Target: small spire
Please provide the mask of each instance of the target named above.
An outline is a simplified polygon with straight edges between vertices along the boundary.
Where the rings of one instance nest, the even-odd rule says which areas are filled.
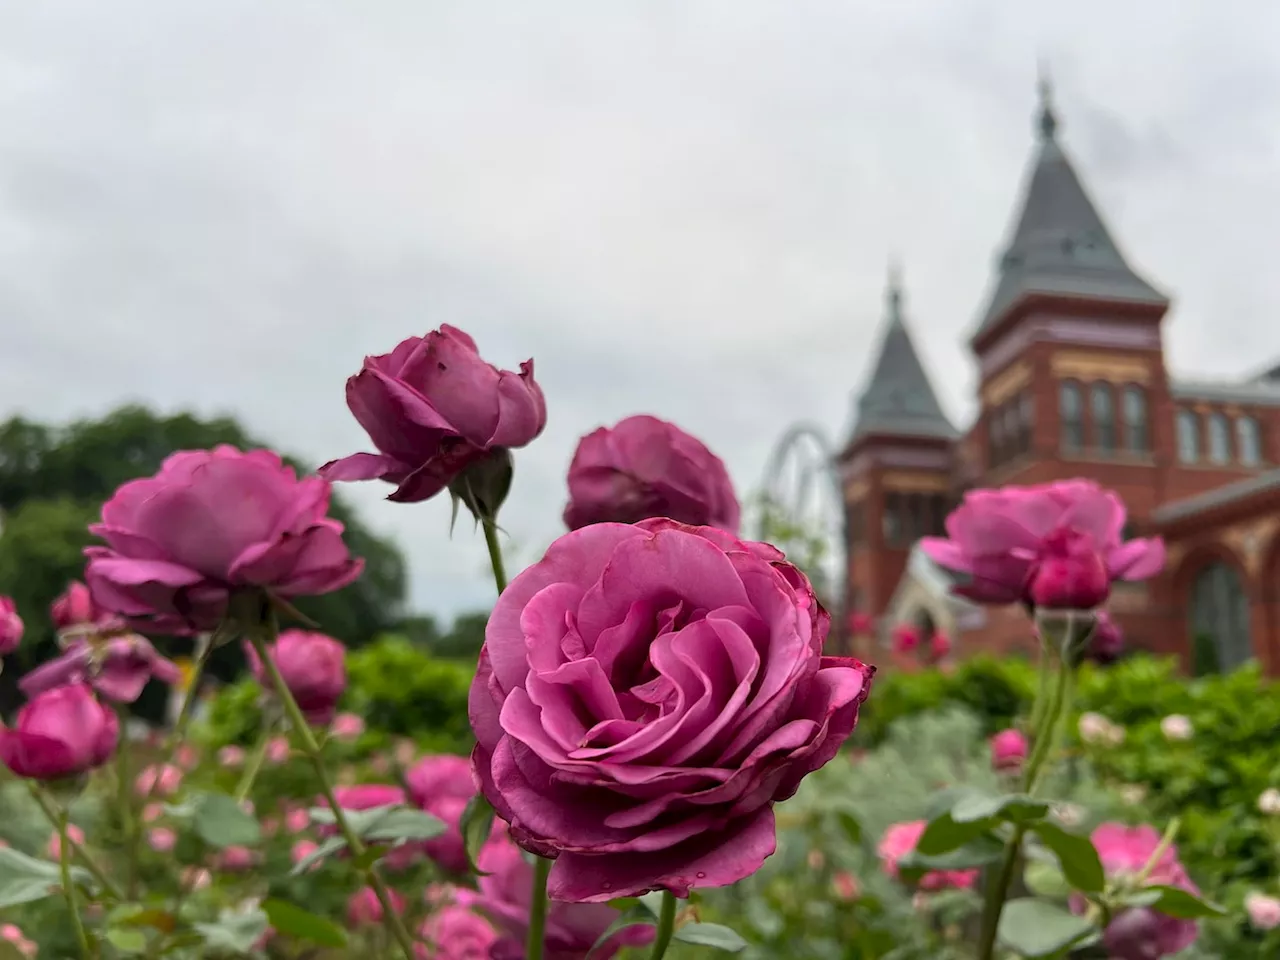
[[[1058,121],[1053,107],[1052,84],[1046,63],[1041,59],[1038,72],[1039,76],[1038,81],[1039,111],[1037,122],[1039,132],[1043,140],[1053,140],[1058,126]]]
[[[901,266],[896,257],[889,262],[886,292],[886,304],[889,318],[897,322],[901,322],[901,311],[903,295],[902,289]]]

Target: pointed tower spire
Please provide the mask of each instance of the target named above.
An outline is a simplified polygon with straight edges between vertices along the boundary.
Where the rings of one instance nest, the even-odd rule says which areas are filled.
[[[919,437],[951,440],[959,435],[944,413],[909,335],[903,313],[903,294],[900,269],[896,261],[890,264],[885,296],[885,310],[879,354],[869,380],[857,403],[857,417],[852,440],[857,440],[868,435]]]
[[[1130,268],[1082,184],[1059,141],[1059,125],[1047,76],[1041,69],[1037,123],[1040,142],[1025,183],[1021,207],[1011,238],[1002,256],[993,291],[975,335],[975,341],[994,328],[1019,301],[1034,295],[1167,306],[1168,299]]]

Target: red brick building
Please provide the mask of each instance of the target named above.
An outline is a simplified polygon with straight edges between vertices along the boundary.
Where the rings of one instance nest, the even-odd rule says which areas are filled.
[[[876,615],[878,643],[885,644],[894,624],[909,620],[951,634],[958,656],[977,649],[1030,650],[1030,626],[1021,610],[977,608],[949,596],[950,579],[914,547],[919,536],[941,532],[946,513],[967,489],[1084,476],[1117,490],[1129,507],[1133,535],[1163,535],[1168,545],[1167,571],[1152,583],[1118,586],[1110,604],[1131,645],[1226,669],[1256,657],[1273,674],[1280,668],[1280,366],[1232,382],[1201,382],[1170,375],[1163,356],[1169,298],[1130,265],[1086,192],[1059,138],[1056,117],[1046,96],[1038,116],[1038,140],[1014,224],[976,330],[967,343],[979,369],[979,414],[966,430],[957,429],[942,410],[912,342],[898,282],[891,279],[879,354],[859,401],[853,434],[837,460],[846,500],[847,608]]]

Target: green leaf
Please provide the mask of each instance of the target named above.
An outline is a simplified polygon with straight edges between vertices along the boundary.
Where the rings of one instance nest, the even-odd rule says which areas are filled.
[[[265,913],[271,926],[279,933],[326,947],[339,947],[347,945],[347,937],[344,930],[326,918],[318,916],[288,902],[276,899],[268,899],[262,903],[262,909]]]
[[[1024,871],[1024,881],[1029,890],[1036,896],[1064,899],[1071,893],[1072,888],[1057,865],[1049,862],[1031,860]]]
[[[0,909],[40,900],[48,896],[61,893],[60,865],[48,861],[38,860],[9,847],[0,847]],[[92,886],[91,876],[80,867],[72,867],[72,882],[84,886]]]
[[[136,928],[113,927],[108,929],[105,934],[106,940],[120,953],[136,955],[146,951],[148,944],[147,938],[143,931]]]
[[[1099,893],[1105,888],[1105,873],[1095,847],[1088,837],[1070,833],[1047,820],[1036,824],[1032,828],[1042,843],[1052,851],[1058,859],[1063,875],[1074,889],[1087,893]]]
[[[246,911],[222,910],[216,923],[197,923],[193,925],[203,938],[206,945],[212,950],[223,950],[239,954],[248,953],[267,930],[269,924],[267,916],[260,908]]]
[[[227,794],[207,793],[198,797],[193,823],[194,830],[201,839],[211,846],[219,848],[234,846],[255,846],[261,841],[260,827],[255,818],[244,811],[236,800]]]
[[[1228,911],[1220,905],[1197,896],[1189,891],[1176,887],[1161,885],[1153,885],[1142,889],[1146,891],[1154,891],[1159,893],[1159,898],[1151,904],[1151,908],[1172,917],[1183,919],[1194,919],[1213,916],[1224,916]]]
[[[460,831],[464,841],[464,846],[469,865],[472,871],[478,875],[485,875],[478,867],[478,857],[481,849],[487,841],[491,833],[495,812],[483,794],[477,794],[467,803],[460,821]]]
[[[652,891],[639,897],[638,900],[643,907],[648,910],[652,917],[657,918],[660,914],[664,896],[663,891]]]
[[[593,953],[608,942],[615,935],[620,931],[630,927],[644,925],[652,926],[654,922],[653,914],[642,904],[636,904],[616,918],[594,943],[588,952],[586,960],[590,960]]]
[[[299,876],[315,863],[324,859],[346,848],[347,844],[345,838],[340,837],[330,837],[322,841],[317,848],[297,863],[290,872],[290,876]]]
[[[915,849],[921,856],[938,856],[960,848],[989,832],[994,825],[994,821],[986,820],[957,823],[949,813],[943,813],[928,824],[918,841]]]
[[[746,949],[748,944],[741,936],[729,927],[712,923],[692,923],[679,927],[674,934],[674,940],[695,945],[712,947],[728,953],[738,953]]]
[[[1028,824],[1040,820],[1048,814],[1049,804],[1020,794],[1011,794],[989,797],[975,794],[959,799],[950,812],[951,819],[957,824],[974,823],[989,820],[999,820],[1020,824]]]
[[[386,810],[382,817],[370,823],[364,831],[356,830],[362,839],[375,842],[427,840],[442,835],[446,830],[446,826],[441,820],[423,811],[409,808],[391,808]]]
[[[976,838],[960,847],[942,854],[934,855],[922,854],[916,849],[899,860],[900,873],[905,880],[912,881],[917,880],[924,873],[931,870],[958,870],[982,867],[1001,859],[1005,846],[993,836],[985,835]]]
[[[998,937],[1001,942],[1025,958],[1041,958],[1057,956],[1097,932],[1092,923],[1080,916],[1075,915],[1052,903],[1032,898],[1009,900],[1005,905],[999,922]]]
[[[855,845],[862,843],[863,831],[861,823],[854,814],[844,810],[836,812],[836,817],[847,839]]]

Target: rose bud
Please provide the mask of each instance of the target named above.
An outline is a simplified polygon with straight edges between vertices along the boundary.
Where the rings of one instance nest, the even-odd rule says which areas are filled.
[[[421,502],[441,492],[465,469],[494,449],[523,447],[540,434],[546,424],[546,408],[542,390],[534,380],[532,359],[521,364],[520,374],[499,370],[482,359],[472,338],[459,329],[444,324],[439,330],[403,341],[389,354],[366,357],[361,371],[346,382],[347,405],[380,453],[358,453],[326,464],[319,472],[329,481],[383,480],[398,485],[388,499],[400,502]]]
[[[73,581],[67,587],[51,604],[50,613],[53,624],[59,631],[77,627],[86,628],[95,627],[99,620],[108,615],[94,603],[89,589],[83,582]]]
[[[18,648],[24,633],[24,624],[16,609],[16,603],[9,597],[0,595],[0,656],[11,654]]]
[[[1109,664],[1117,660],[1123,651],[1124,643],[1123,633],[1119,626],[1109,614],[1104,611],[1096,611],[1094,629],[1084,652],[1084,656],[1100,664]]]
[[[102,765],[114,754],[120,736],[115,712],[100,703],[86,684],[74,684],[45,692],[30,700],[19,712],[12,728],[0,727],[0,759],[16,776],[42,780],[57,780],[77,776]]]
[[[37,667],[25,675],[18,685],[28,697],[65,684],[89,682],[103,698],[121,703],[131,703],[137,700],[147,683],[153,679],[172,685],[180,679],[181,673],[176,664],[159,654],[148,640],[138,634],[124,634],[100,643],[81,639],[72,641],[62,655]]]
[[[1042,556],[1033,574],[1029,590],[1030,601],[1038,608],[1066,610],[1092,610],[1105,602],[1110,593],[1110,579],[1103,559],[1094,547],[1089,537],[1072,535],[1064,532],[1050,536],[1046,540]]]
[[[564,512],[564,522],[571,530],[599,522],[635,523],[643,519],[665,517],[694,526],[714,526],[736,535],[740,522],[740,506],[725,465],[703,443],[670,423],[650,416],[632,416],[609,428],[601,428],[581,438],[567,474],[570,500]]]
[[[177,835],[171,828],[157,827],[147,831],[147,844],[154,852],[165,853],[172,851],[176,845]]]
[[[315,725],[327,725],[333,718],[337,703],[346,688],[345,649],[338,641],[324,634],[295,629],[282,631],[269,652],[285,684],[309,722]],[[245,653],[251,670],[265,690],[272,690],[272,682],[253,647],[246,644]]]
[[[184,778],[184,774],[180,767],[169,764],[148,766],[141,771],[135,781],[135,793],[141,797],[159,796],[164,797],[171,797],[176,794]]]
[[[990,743],[993,769],[1002,772],[1015,772],[1020,770],[1028,755],[1028,745],[1026,737],[1017,729],[1006,729],[994,735]]]
[[[1270,930],[1280,926],[1280,899],[1256,891],[1252,891],[1244,897],[1244,906],[1252,926],[1258,930]]]
[[[350,897],[347,907],[347,914],[350,925],[355,927],[376,925],[382,922],[384,915],[383,907],[372,887],[364,887]],[[397,915],[402,914],[405,908],[405,900],[397,891],[388,889],[388,896],[392,908]]]
[[[265,450],[242,452],[228,445],[205,451],[184,451],[169,456],[154,476],[124,483],[103,507],[102,521],[89,529],[106,541],[108,546],[87,548],[86,579],[97,604],[143,628],[163,633],[188,634],[214,630],[226,616],[231,594],[257,590],[282,598],[326,594],[356,580],[363,564],[350,556],[342,538],[342,525],[328,516],[330,489],[325,480],[312,476],[301,479],[274,454]]]
[[[337,740],[344,741],[351,741],[356,739],[364,733],[365,724],[362,718],[352,713],[340,713],[334,719],[330,728],[330,736]]]

